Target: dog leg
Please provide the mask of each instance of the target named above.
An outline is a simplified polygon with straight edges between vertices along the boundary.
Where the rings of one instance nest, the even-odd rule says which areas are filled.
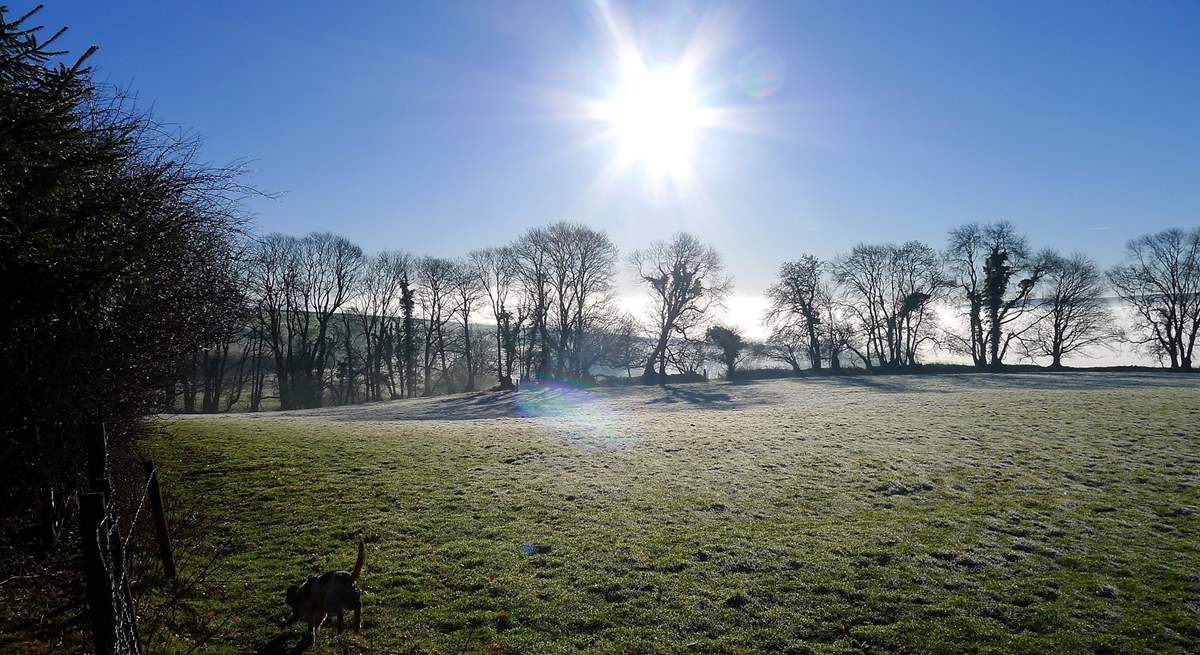
[[[344,611],[339,609],[337,613],[337,622],[336,629],[339,634],[344,632]]]
[[[353,599],[352,607],[354,614],[354,626],[353,628],[356,633],[361,633],[361,598],[356,594]]]

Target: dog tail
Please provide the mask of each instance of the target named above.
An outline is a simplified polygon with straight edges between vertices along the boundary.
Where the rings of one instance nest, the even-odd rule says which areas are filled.
[[[358,542],[358,554],[351,576],[351,581],[354,582],[359,578],[365,564],[366,554],[364,541],[360,538]]]

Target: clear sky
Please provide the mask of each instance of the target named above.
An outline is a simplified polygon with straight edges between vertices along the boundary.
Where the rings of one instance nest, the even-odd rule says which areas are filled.
[[[624,252],[685,228],[721,249],[742,295],[760,295],[780,262],[805,251],[828,257],[859,242],[920,238],[940,247],[948,227],[971,220],[1012,219],[1039,245],[1085,250],[1106,265],[1116,261],[1127,238],[1164,227],[1200,225],[1200,2],[757,2],[742,4],[694,2],[286,2],[48,2],[40,22],[71,27],[66,44],[77,52],[95,42],[99,79],[131,88],[161,118],[204,135],[207,160],[253,159],[254,185],[282,196],[252,203],[260,230],[294,233],[331,229],[358,241],[369,251],[390,247],[446,256],[506,242],[528,227],[565,218],[607,230]],[[616,42],[624,40],[650,71],[668,70],[683,58],[695,64],[688,91],[691,103],[721,117],[689,133],[687,183],[653,173],[645,160],[614,168],[629,144],[604,136],[614,125],[588,111],[629,89]]]

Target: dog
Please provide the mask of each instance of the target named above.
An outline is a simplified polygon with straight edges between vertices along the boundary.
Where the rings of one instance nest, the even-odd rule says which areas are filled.
[[[353,610],[353,630],[361,633],[361,591],[354,587],[364,568],[366,555],[364,542],[359,540],[357,558],[352,572],[334,571],[308,578],[303,584],[290,586],[286,592],[286,601],[293,613],[286,624],[291,625],[304,618],[308,625],[308,630],[298,647],[301,651],[314,641],[318,629],[330,614],[336,614],[338,632],[344,631],[343,613],[347,610]]]

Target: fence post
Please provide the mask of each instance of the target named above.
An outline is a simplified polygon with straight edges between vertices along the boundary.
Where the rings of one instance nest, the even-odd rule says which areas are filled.
[[[152,461],[143,461],[144,470],[148,485],[148,491],[158,544],[165,578],[176,579],[176,568],[165,517],[156,467]]]
[[[97,655],[109,655],[115,652],[116,644],[115,614],[113,604],[113,588],[104,564],[104,550],[108,544],[107,531],[102,528],[106,510],[105,496],[98,492],[80,494],[81,537],[84,559],[87,602]]]
[[[89,423],[84,428],[84,436],[87,450],[89,483],[91,491],[103,493],[107,497],[113,493],[107,470],[107,441],[104,423]]]
[[[108,514],[107,502],[114,489],[108,471],[106,430],[104,423],[92,423],[84,425],[84,438],[87,451],[89,485],[91,492],[80,495],[81,521],[88,603],[98,655],[137,654],[141,651],[130,590],[125,568],[124,548],[115,512]]]

